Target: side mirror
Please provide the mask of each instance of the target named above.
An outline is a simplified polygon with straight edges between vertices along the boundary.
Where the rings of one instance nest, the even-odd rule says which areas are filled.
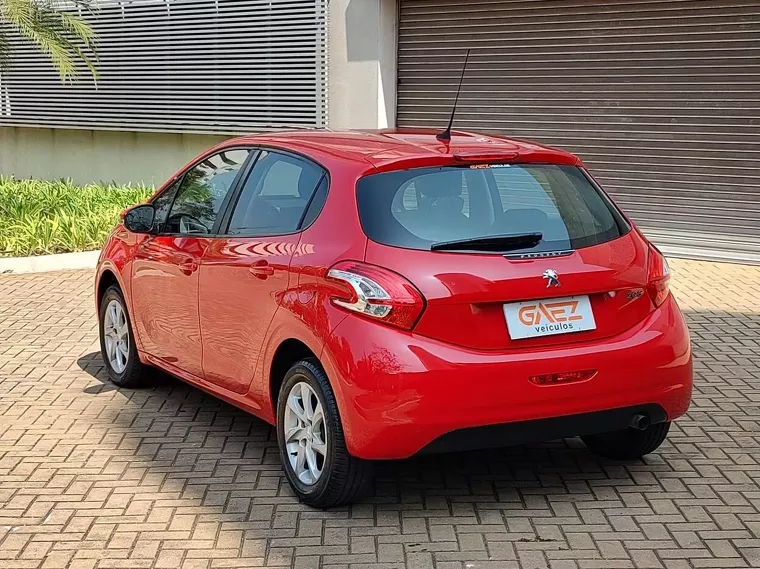
[[[151,204],[141,204],[126,211],[124,215],[124,226],[130,231],[137,233],[150,233],[153,228],[155,216],[155,207]]]

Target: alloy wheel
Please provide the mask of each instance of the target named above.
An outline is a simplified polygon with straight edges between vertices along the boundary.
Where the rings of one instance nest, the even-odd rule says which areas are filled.
[[[123,373],[127,366],[129,354],[129,331],[126,314],[121,303],[117,300],[113,299],[108,304],[104,314],[103,331],[104,341],[106,356],[111,367],[117,374]]]
[[[314,484],[321,478],[327,457],[327,431],[322,404],[313,388],[305,382],[299,382],[294,384],[287,396],[283,425],[286,448],[291,468],[300,482],[309,486]]]

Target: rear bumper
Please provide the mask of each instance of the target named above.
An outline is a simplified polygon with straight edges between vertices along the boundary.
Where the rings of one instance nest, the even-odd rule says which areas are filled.
[[[636,406],[604,410],[587,413],[467,428],[451,431],[439,437],[421,449],[420,454],[429,454],[499,447],[538,442],[573,436],[581,436],[629,428],[633,416],[640,415],[646,416],[651,424],[663,423],[668,419],[664,409],[656,403]]]
[[[692,388],[692,365],[688,330],[672,295],[663,305],[635,327],[614,338],[550,349],[497,352],[470,350],[407,333],[350,315],[337,327],[326,344],[321,358],[335,390],[348,448],[353,455],[368,459],[404,458],[419,453],[498,444],[506,445],[619,429],[624,417],[626,425],[634,408],[661,409],[663,420],[672,420],[686,412],[690,403]],[[541,386],[529,382],[530,375],[597,369],[595,377],[583,382]],[[478,431],[469,429],[496,425],[501,427]],[[485,445],[471,444],[487,437],[491,439]],[[535,421],[560,417],[564,420],[535,423]],[[575,416],[594,415],[590,421]],[[621,410],[607,414],[599,411]]]

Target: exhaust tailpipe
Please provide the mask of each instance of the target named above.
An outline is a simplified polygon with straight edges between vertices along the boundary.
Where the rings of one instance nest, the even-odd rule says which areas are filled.
[[[629,422],[629,426],[634,429],[643,431],[647,429],[651,424],[649,416],[644,414],[634,414]]]

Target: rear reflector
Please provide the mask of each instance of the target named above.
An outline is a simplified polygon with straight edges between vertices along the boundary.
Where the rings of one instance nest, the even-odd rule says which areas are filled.
[[[552,374],[547,374],[532,376],[529,379],[532,384],[543,386],[561,384],[578,382],[590,380],[592,378],[597,374],[597,370],[585,370],[581,371],[564,372]]]
[[[659,307],[666,299],[669,294],[670,269],[665,258],[657,248],[650,244],[649,251],[647,289],[651,299],[655,307]]]

